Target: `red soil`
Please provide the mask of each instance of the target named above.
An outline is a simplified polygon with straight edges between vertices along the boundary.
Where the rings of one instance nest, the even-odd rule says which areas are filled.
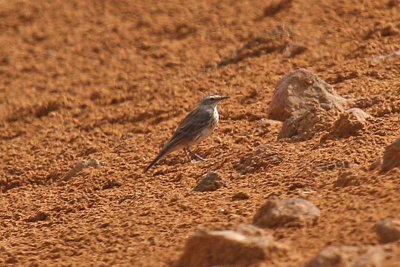
[[[276,239],[290,244],[290,254],[273,262],[278,266],[300,266],[327,245],[357,245],[379,243],[372,227],[381,218],[400,216],[400,169],[395,169],[385,174],[368,170],[387,146],[400,136],[400,57],[376,58],[400,50],[400,5],[398,1],[341,1],[293,0],[277,6],[278,1],[93,1],[14,1],[0,1],[0,255],[0,264],[43,266],[79,265],[108,266],[166,266],[179,258],[187,238],[198,229],[228,229],[240,223],[250,223],[256,211],[269,195],[300,196],[311,201],[322,210],[318,225],[302,228],[277,228],[274,233]],[[320,143],[321,133],[309,141],[299,142],[277,141],[279,127],[265,125],[266,111],[277,81],[286,73],[298,67],[306,68],[333,85],[337,92],[374,117],[374,121],[359,135]],[[154,157],[179,122],[202,96],[216,92],[232,97],[220,106],[221,122],[214,134],[196,149],[209,160],[194,165],[186,162],[183,152],[172,154],[146,175],[142,171]],[[260,162],[261,166],[241,174],[245,157],[264,144],[283,160]],[[191,191],[203,174],[211,171],[218,172],[225,185],[216,191],[200,193]],[[88,168],[68,180],[62,179],[76,164],[91,157],[103,163],[100,168]],[[334,187],[336,181],[343,171],[351,172],[360,182],[347,187]],[[239,192],[247,192],[249,199],[233,201],[232,196]]]

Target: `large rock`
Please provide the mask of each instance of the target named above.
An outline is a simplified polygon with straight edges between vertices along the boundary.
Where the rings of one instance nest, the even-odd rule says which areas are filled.
[[[380,243],[387,243],[394,242],[400,240],[400,221],[396,220],[390,220],[387,219],[379,221],[375,226],[375,229],[377,234],[379,238]]]
[[[332,87],[324,81],[315,75],[304,69],[297,69],[285,75],[278,83],[268,109],[268,117],[271,119],[283,121],[293,116],[295,112],[314,109],[316,107],[320,107],[325,110],[336,110],[340,112],[344,111],[347,101],[347,100],[338,95]]]
[[[335,122],[329,133],[326,137],[329,138],[335,138],[333,137],[339,138],[346,137],[357,134],[365,128],[367,123],[367,119],[371,118],[371,116],[362,110],[358,108],[352,108],[343,112],[340,116]]]
[[[315,134],[326,129],[330,127],[335,118],[333,114],[332,114],[319,107],[317,107],[311,110],[303,110],[295,112],[290,118],[284,121],[282,128],[278,135],[278,139],[285,138],[292,138],[293,140],[300,141],[311,139]]]
[[[268,108],[268,118],[277,120],[284,121],[283,126],[278,138],[293,138],[297,140],[306,140],[312,138],[316,133],[328,128],[338,115],[344,111],[347,104],[347,100],[337,94],[331,86],[321,79],[304,69],[298,69],[285,75],[278,83],[271,101]]]
[[[378,246],[329,246],[321,251],[304,266],[309,267],[342,267],[346,266],[363,267],[377,267],[382,266],[382,262],[384,259],[385,254],[382,248]]]
[[[200,231],[188,239],[185,249],[183,254],[176,264],[177,267],[197,267],[220,266],[249,266],[261,261],[267,261],[271,259],[276,255],[283,254],[286,252],[286,247],[282,244],[278,243],[274,240],[272,235],[261,229],[251,225],[239,225],[236,230],[213,231]]]
[[[400,167],[400,138],[386,148],[384,154],[381,168],[381,172],[385,173],[394,168]]]
[[[272,228],[287,225],[301,226],[312,225],[316,223],[320,215],[320,210],[311,202],[304,199],[298,198],[293,198],[285,199],[281,200],[276,197],[270,197],[262,207],[258,211],[254,217],[253,222],[256,225],[260,227],[267,227]]]

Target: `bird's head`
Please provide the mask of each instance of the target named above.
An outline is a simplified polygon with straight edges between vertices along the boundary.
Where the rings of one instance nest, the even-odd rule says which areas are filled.
[[[212,95],[204,97],[200,102],[199,105],[203,105],[216,106],[220,103],[219,102],[230,97],[226,96],[214,95]]]

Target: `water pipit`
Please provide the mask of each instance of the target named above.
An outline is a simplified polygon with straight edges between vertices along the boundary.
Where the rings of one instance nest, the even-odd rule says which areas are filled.
[[[194,110],[189,113],[180,123],[170,140],[166,143],[157,156],[147,167],[144,172],[146,172],[165,156],[172,152],[180,149],[184,149],[184,152],[190,161],[192,157],[198,160],[203,161],[204,159],[190,150],[190,147],[204,140],[210,135],[217,125],[219,121],[219,116],[217,107],[221,100],[227,99],[227,96],[211,95],[202,99]]]

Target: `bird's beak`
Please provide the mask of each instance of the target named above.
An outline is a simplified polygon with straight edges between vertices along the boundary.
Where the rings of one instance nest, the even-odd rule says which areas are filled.
[[[229,96],[221,96],[219,99],[220,101],[223,100],[230,98]]]

